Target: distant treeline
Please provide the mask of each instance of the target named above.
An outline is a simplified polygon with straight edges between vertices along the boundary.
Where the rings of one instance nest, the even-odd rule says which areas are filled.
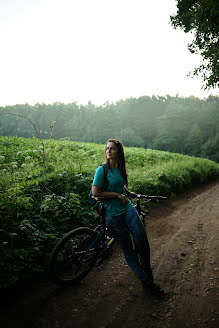
[[[90,102],[86,105],[80,105],[74,102],[69,104],[58,103],[48,104],[38,104],[31,106],[27,104],[14,106],[0,107],[0,135],[6,136],[31,137],[51,138],[58,139],[68,137],[73,140],[100,143],[104,143],[110,137],[118,138],[123,142],[125,146],[134,146],[154,149],[163,150],[207,158],[219,162],[219,97],[210,96],[205,100],[193,97],[186,98],[166,96],[167,97],[151,96],[144,96],[139,98],[131,98],[112,103],[108,102],[100,106],[96,106]]]

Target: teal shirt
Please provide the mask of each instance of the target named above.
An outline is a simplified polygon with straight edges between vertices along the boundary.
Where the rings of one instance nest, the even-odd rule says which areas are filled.
[[[112,192],[116,192],[122,194],[123,194],[127,197],[128,201],[128,203],[123,204],[121,200],[117,198],[107,199],[104,201],[104,205],[106,212],[107,215],[116,216],[124,213],[134,206],[128,197],[124,188],[125,186],[125,180],[122,176],[119,169],[114,169],[116,168],[109,167],[107,175],[108,185],[107,189],[103,191]],[[96,170],[92,186],[93,185],[103,188],[104,180],[104,169],[101,165]]]

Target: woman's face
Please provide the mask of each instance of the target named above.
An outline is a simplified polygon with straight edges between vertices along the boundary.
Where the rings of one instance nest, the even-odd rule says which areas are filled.
[[[113,142],[109,142],[108,144],[107,142],[106,149],[106,155],[107,159],[111,159],[114,160],[118,159],[118,149],[117,145]]]

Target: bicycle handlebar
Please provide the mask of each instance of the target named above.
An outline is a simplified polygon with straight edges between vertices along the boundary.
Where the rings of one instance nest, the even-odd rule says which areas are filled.
[[[150,195],[136,194],[136,198],[140,200],[142,198],[147,199],[148,201],[152,200],[150,201],[155,201],[155,202],[159,200],[160,199],[167,199],[167,197],[163,196],[156,196]],[[92,198],[96,200],[97,202],[93,207],[94,209],[98,207],[100,203],[103,203],[104,199],[104,197],[96,197],[92,196]]]
[[[163,196],[156,196],[148,195],[136,194],[136,198],[138,199],[143,198],[150,200],[161,199],[167,199],[167,197]]]

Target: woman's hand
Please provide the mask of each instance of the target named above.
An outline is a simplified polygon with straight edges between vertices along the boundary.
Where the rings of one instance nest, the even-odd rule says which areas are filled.
[[[118,194],[118,197],[122,202],[124,204],[128,202],[128,200],[124,194]]]
[[[132,192],[129,192],[128,197],[132,198],[136,198],[137,197],[136,193]]]
[[[129,198],[136,198],[137,196],[137,194],[128,190],[129,189],[125,188],[127,194]]]

